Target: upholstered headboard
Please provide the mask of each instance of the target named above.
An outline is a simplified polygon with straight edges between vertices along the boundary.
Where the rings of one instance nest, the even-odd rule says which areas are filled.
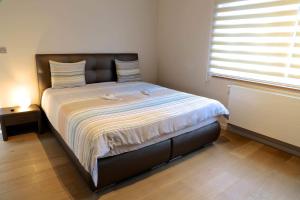
[[[126,61],[131,61],[138,60],[138,54],[134,53],[121,53],[119,54],[109,53],[107,54],[37,54],[36,56],[37,74],[38,78],[39,92],[40,100],[45,89],[50,88],[51,86],[51,77],[49,61],[50,60],[67,63],[78,62],[86,59],[86,64],[85,75],[87,84],[104,82],[115,81],[117,80],[116,69],[114,60],[116,59]]]

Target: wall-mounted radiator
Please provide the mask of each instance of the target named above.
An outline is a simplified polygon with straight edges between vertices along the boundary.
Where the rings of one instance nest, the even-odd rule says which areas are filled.
[[[229,123],[231,124],[251,131],[295,146],[300,147],[300,97],[283,94],[256,89],[237,86],[230,86],[229,104],[230,116]]]

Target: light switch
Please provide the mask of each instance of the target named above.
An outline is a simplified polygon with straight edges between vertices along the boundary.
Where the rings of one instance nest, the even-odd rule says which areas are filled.
[[[7,48],[5,47],[0,47],[0,53],[7,53]]]

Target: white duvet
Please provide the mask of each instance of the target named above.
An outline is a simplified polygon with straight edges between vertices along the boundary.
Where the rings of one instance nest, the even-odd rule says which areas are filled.
[[[97,159],[115,155],[141,148],[152,144],[196,129],[216,121],[216,117],[229,114],[227,109],[218,101],[173,90],[144,82],[138,82],[122,83],[109,82],[87,85],[82,87],[61,89],[48,89],[44,92],[42,100],[42,107],[51,123],[71,149],[88,172],[92,175],[95,185],[97,185],[98,172]]]

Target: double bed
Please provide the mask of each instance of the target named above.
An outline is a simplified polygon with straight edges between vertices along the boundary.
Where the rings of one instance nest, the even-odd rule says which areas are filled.
[[[229,114],[226,108],[218,101],[173,90],[141,81],[133,82],[118,83],[114,60],[131,61],[139,60],[137,54],[45,54],[36,55],[39,89],[41,100],[41,106],[52,130],[93,190],[100,190],[118,182],[148,170],[154,167],[195,150],[213,142],[217,139],[220,133],[220,127],[216,117]],[[51,89],[51,76],[49,62],[51,60],[64,63],[72,63],[86,60],[85,75],[87,85],[79,87],[59,89]]]

